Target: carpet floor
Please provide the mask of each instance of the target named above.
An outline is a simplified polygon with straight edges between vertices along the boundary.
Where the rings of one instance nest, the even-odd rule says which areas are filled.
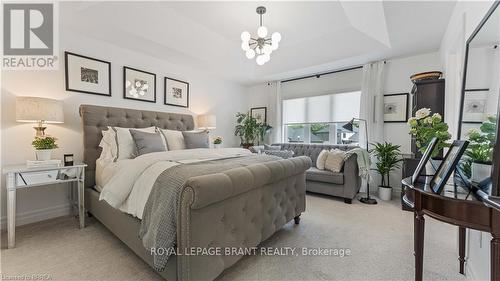
[[[381,202],[377,205],[364,205],[353,199],[353,205],[344,204],[343,200],[308,193],[306,211],[302,216],[301,225],[288,224],[261,245],[263,247],[331,248],[350,249],[351,255],[342,257],[336,256],[268,256],[258,255],[245,257],[221,275],[218,280],[414,280],[413,235],[413,213],[400,211],[399,201]],[[157,274],[102,225],[94,219],[88,219],[86,228],[80,230],[76,219],[72,217],[63,217],[16,228],[16,249],[6,249],[6,234],[2,233],[2,246],[0,258],[2,279],[18,276],[29,276],[37,274],[52,280],[163,280]],[[424,271],[424,280],[466,280],[458,273],[457,228],[428,218],[426,224]]]

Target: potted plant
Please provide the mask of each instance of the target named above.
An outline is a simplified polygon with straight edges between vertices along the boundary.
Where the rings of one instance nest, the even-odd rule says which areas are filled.
[[[471,129],[468,133],[468,138],[470,142],[465,153],[466,157],[466,165],[468,165],[471,180],[475,182],[479,182],[490,176],[496,133],[496,116],[489,116],[486,121],[482,123],[479,129]]]
[[[249,113],[236,113],[237,120],[237,124],[235,128],[235,135],[240,137],[241,141],[241,147],[248,148],[253,146],[256,141],[259,143],[264,141],[266,134],[273,128],[265,123],[260,123],[257,119],[252,117]]]
[[[216,136],[213,140],[214,148],[221,148],[222,146],[223,138],[220,136]]]
[[[435,173],[441,161],[438,156],[444,148],[450,145],[446,142],[451,139],[451,135],[448,131],[449,127],[442,119],[442,116],[438,113],[431,114],[431,110],[428,108],[422,108],[415,112],[415,117],[410,117],[407,123],[410,127],[410,133],[415,139],[415,144],[420,153],[424,153],[431,140],[435,137],[438,139],[436,146],[431,155],[431,158],[426,167],[426,174],[431,175]],[[429,176],[425,178],[429,181]]]
[[[373,144],[374,148],[370,152],[377,160],[376,166],[375,170],[381,175],[381,183],[378,189],[379,198],[382,200],[387,201],[391,200],[392,196],[392,188],[390,184],[390,173],[396,169],[400,167],[400,162],[402,161],[400,149],[400,145],[394,145],[385,141],[384,143],[377,143]]]
[[[58,148],[58,146],[56,143],[57,138],[49,136],[44,136],[40,137],[36,137],[32,142],[32,145],[35,149],[36,159],[42,161],[51,159],[52,150]]]

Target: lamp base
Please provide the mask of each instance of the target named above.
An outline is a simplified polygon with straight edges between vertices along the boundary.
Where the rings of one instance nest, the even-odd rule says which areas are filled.
[[[377,201],[375,199],[369,198],[360,198],[359,201],[365,204],[368,204],[373,205],[377,204]]]
[[[47,127],[39,126],[35,127],[33,127],[36,131],[36,137],[41,137],[45,136],[45,132],[44,132]]]

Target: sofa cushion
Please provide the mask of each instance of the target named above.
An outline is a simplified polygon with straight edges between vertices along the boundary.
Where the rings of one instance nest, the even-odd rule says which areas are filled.
[[[312,167],[306,171],[306,180],[316,181],[328,183],[339,184],[339,185],[344,184],[344,174],[341,172],[333,172],[326,170],[320,170],[314,167]]]

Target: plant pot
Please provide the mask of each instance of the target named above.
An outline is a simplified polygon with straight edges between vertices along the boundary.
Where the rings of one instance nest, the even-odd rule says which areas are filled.
[[[491,176],[491,164],[478,163],[474,162],[473,161],[471,168],[471,181],[476,182],[480,182],[485,179]]]
[[[250,149],[249,148],[255,145],[252,143],[242,143],[241,146],[242,147],[246,149]]]
[[[439,167],[442,161],[441,159],[432,159],[432,158],[426,163],[425,172],[425,184],[428,185],[429,185],[433,175],[436,174],[437,170]]]
[[[52,153],[52,149],[42,149],[40,150],[35,150],[36,158],[36,160],[41,161],[50,160],[51,158]]]
[[[222,145],[222,143],[218,144],[214,144],[214,148],[217,149],[224,147]]]
[[[388,186],[378,186],[378,196],[381,200],[386,201],[390,201],[392,198],[392,187]]]

